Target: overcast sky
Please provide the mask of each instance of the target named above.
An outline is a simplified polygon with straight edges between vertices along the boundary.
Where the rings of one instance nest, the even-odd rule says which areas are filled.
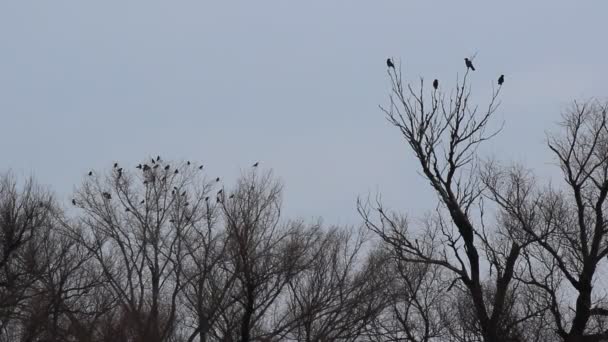
[[[475,63],[478,70],[472,76],[475,98],[484,103],[497,76],[507,75],[497,120],[505,120],[505,130],[482,151],[505,160],[526,163],[542,176],[551,175],[552,160],[544,144],[545,132],[554,127],[563,108],[573,99],[606,98],[608,67],[607,23],[608,1],[593,1],[368,1],[155,1],[151,0],[53,1],[4,0],[0,2],[0,170],[11,169],[19,175],[33,175],[56,190],[65,200],[90,168],[108,168],[115,161],[134,166],[144,157],[159,154],[168,159],[204,161],[210,176],[223,175],[228,185],[257,159],[265,169],[273,169],[285,184],[285,205],[288,215],[306,218],[323,216],[328,223],[357,223],[356,197],[378,192],[394,208],[416,215],[433,207],[433,194],[417,171],[418,167],[396,130],[385,121],[377,106],[387,102],[388,86],[385,63],[387,55],[399,59],[411,80],[439,78],[443,87],[448,87],[464,69],[463,58],[477,52]]]

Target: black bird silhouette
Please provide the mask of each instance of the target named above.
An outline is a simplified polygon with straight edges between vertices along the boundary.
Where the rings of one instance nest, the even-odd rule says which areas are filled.
[[[153,164],[155,164],[155,160],[153,157],[151,160],[152,165]]]
[[[388,68],[392,68],[394,69],[395,67],[391,59],[389,57],[386,61],[387,66]]]
[[[233,199],[234,198],[234,194],[231,194],[229,197],[229,199]]]
[[[145,202],[145,200],[143,200],[139,202],[141,203],[139,204],[144,204]]]
[[[179,170],[177,169],[175,169],[174,174],[178,174],[179,172]]]
[[[92,176],[93,174],[93,172],[91,171],[89,171],[88,176]]]
[[[156,161],[160,161],[160,156],[157,156]]]
[[[170,219],[169,221],[170,223],[174,223],[176,221],[174,219]]]
[[[122,167],[117,170],[119,173],[122,173],[123,169]]]
[[[171,165],[166,165],[164,168],[164,170],[169,170],[170,166]]]
[[[138,169],[142,169],[142,164],[139,164],[135,167]]]
[[[223,190],[224,189],[220,189],[217,193],[218,195],[222,194]]]
[[[438,88],[439,82],[436,78],[433,82],[433,87],[436,91]]]
[[[217,177],[216,180],[216,182],[219,182],[220,181],[220,177]]]
[[[107,192],[102,192],[102,196],[107,199],[111,199],[111,194]]]
[[[504,82],[504,75],[501,75],[498,79],[498,84],[501,86]]]
[[[475,71],[475,69],[472,63],[472,61],[467,58],[465,58],[465,63],[466,67],[472,69],[470,70]]]
[[[259,163],[260,162],[257,162],[253,164],[253,167],[258,167]]]
[[[74,199],[72,199],[72,203],[75,207],[76,203],[76,200]]]
[[[117,168],[118,167],[118,163],[115,162],[114,164],[114,168]]]
[[[208,201],[209,199],[208,195],[206,198],[205,196],[205,201]]]
[[[185,196],[186,195],[186,191],[184,191],[181,195],[181,196]]]
[[[127,212],[130,212],[130,209],[129,208],[125,208],[126,213]]]
[[[189,161],[187,161],[187,165],[191,165],[191,162]]]
[[[203,165],[201,165],[198,167],[200,171],[201,170],[203,169]]]

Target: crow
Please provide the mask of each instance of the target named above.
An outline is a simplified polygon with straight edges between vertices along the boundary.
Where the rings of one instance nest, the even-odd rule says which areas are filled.
[[[220,189],[217,193],[218,195],[222,194],[223,190],[224,189]]]
[[[436,78],[433,82],[433,87],[436,91],[438,88],[439,82]]]
[[[111,194],[107,192],[102,192],[102,196],[107,199],[111,199]]]
[[[187,161],[187,165],[191,165],[191,162],[189,161]]]
[[[135,167],[138,169],[142,169],[142,164],[139,164]]]
[[[392,68],[394,69],[395,67],[391,59],[389,57],[386,61],[387,66],[388,68]]]
[[[501,86],[504,82],[504,75],[501,75],[498,79],[498,84]]]
[[[178,174],[179,172],[179,170],[177,169],[175,169],[174,174]]]
[[[205,200],[207,203],[209,199],[208,195],[206,198],[205,196]]]
[[[143,200],[139,202],[141,203],[139,204],[144,204],[145,202],[145,200]]]
[[[72,203],[75,207],[76,203],[76,200],[74,199],[72,199]]]
[[[93,174],[93,172],[91,171],[89,171],[88,176],[92,176]]]
[[[234,194],[231,194],[229,197],[229,199],[233,199],[234,198]]]
[[[151,158],[151,163],[154,164],[155,164],[155,159],[153,158]]]
[[[199,170],[202,170],[203,169],[203,165],[200,165],[199,168]]]
[[[465,58],[465,63],[466,67],[472,69],[470,70],[474,71],[476,70],[473,65],[471,60],[470,60],[467,58]]]
[[[253,164],[253,167],[258,167],[259,163],[260,162],[257,162]]]
[[[216,180],[216,182],[219,182],[220,181],[220,177],[217,177]]]
[[[114,168],[117,168],[118,167],[118,163],[115,162],[114,164]]]
[[[170,165],[166,165],[164,168],[164,170],[169,170],[170,169]]]
[[[156,161],[160,161],[160,156],[157,156]]]
[[[126,213],[127,212],[130,212],[130,209],[129,208],[125,208]]]
[[[170,219],[169,221],[170,223],[174,223],[176,221],[174,219]]]

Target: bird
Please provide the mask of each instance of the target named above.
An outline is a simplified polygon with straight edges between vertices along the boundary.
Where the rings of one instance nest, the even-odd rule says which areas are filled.
[[[169,170],[170,169],[170,165],[166,165],[164,168],[164,170]]]
[[[127,212],[130,212],[130,209],[129,208],[125,208],[126,213]]]
[[[201,165],[198,167],[200,171],[201,170],[203,169],[203,165]]]
[[[107,192],[102,192],[102,196],[107,199],[111,199],[111,194]]]
[[[472,63],[472,61],[467,58],[465,58],[465,63],[466,67],[472,69],[470,70],[475,71],[475,69]]]
[[[187,201],[184,205],[184,206],[188,206],[189,204]]]
[[[504,75],[501,75],[498,79],[498,84],[501,86],[504,82]]]
[[[155,159],[153,158],[151,158],[151,163],[154,164],[155,164]]]
[[[233,199],[234,198],[234,194],[231,194],[229,197],[229,199]]]
[[[205,196],[205,201],[208,201],[209,200],[209,196],[207,196],[206,198]]]
[[[156,161],[160,161],[160,156],[157,156]]]
[[[142,164],[139,164],[135,167],[138,169],[142,169]]]
[[[91,171],[89,171],[88,176],[92,176],[93,174],[93,172]]]
[[[191,165],[191,162],[189,161],[187,161],[187,165]]]
[[[220,181],[220,177],[217,177],[216,180],[216,182],[219,182]]]
[[[114,164],[114,168],[117,168],[118,167],[118,163],[116,161]]]
[[[139,202],[141,203],[139,204],[144,204],[145,202],[145,200],[143,200]]]
[[[224,189],[220,189],[217,193],[218,195],[222,194],[223,190]]]
[[[122,173],[123,169],[122,167],[120,168],[118,168],[117,172]]]
[[[142,184],[147,185],[148,183],[148,181],[146,180],[142,182],[144,183]]]
[[[170,223],[174,223],[176,221],[174,219],[170,219],[169,221]]]
[[[258,167],[259,163],[260,162],[257,162],[253,164],[253,167]]]
[[[184,192],[180,195],[182,196],[185,196],[186,195],[186,191],[182,191]]]
[[[436,78],[433,82],[433,87],[436,91],[438,88],[439,82]]]
[[[72,203],[75,207],[76,203],[76,200],[74,199],[72,199]]]
[[[388,68],[392,68],[394,69],[395,67],[391,59],[389,57],[386,61],[387,66]]]
[[[174,174],[178,174],[179,172],[179,170],[177,169],[175,169]]]

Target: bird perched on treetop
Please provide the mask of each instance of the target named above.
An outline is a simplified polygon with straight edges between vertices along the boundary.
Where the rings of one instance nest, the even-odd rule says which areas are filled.
[[[203,165],[200,165],[199,168],[199,170],[202,170],[203,169]]]
[[[117,168],[118,167],[118,163],[116,161],[114,164],[114,168]]]
[[[259,163],[260,162],[257,162],[253,164],[253,167],[258,167]]]
[[[92,176],[93,174],[93,172],[91,171],[89,171],[88,176]]]
[[[74,199],[72,199],[72,204],[75,205],[76,205],[76,200]]]
[[[501,86],[504,82],[504,75],[501,75],[498,79],[498,84]]]
[[[395,67],[391,59],[389,57],[386,61],[387,66],[388,68],[392,68],[394,69]]]
[[[169,170],[170,166],[171,165],[166,165],[164,168],[164,170]]]
[[[438,88],[439,82],[436,78],[433,82],[433,87],[436,91]]]
[[[216,182],[219,182],[220,181],[220,177],[217,177],[216,180]]]
[[[472,69],[470,70],[475,71],[475,69],[472,63],[472,61],[467,58],[465,58],[465,63],[466,67]]]
[[[187,164],[188,166],[192,164],[191,163],[190,161],[187,161]]]

